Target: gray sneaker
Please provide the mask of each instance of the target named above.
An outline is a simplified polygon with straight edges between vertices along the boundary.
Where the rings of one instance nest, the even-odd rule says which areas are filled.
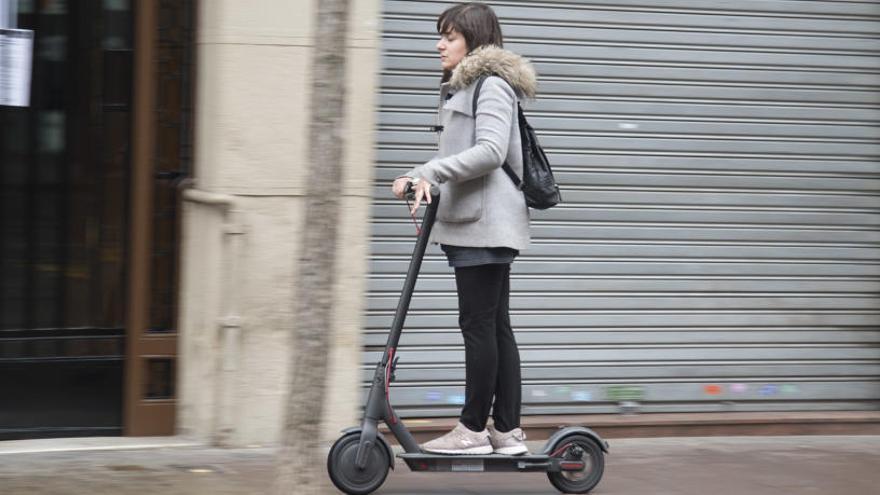
[[[489,425],[488,428],[490,436],[490,440],[494,453],[505,455],[519,455],[528,454],[528,449],[524,442],[526,438],[525,434],[521,428],[516,428],[508,432],[502,433],[495,429],[493,425]]]
[[[459,422],[452,431],[438,438],[421,445],[421,449],[426,452],[444,454],[469,454],[473,455],[482,454],[492,454],[493,448],[489,440],[489,434],[485,429],[481,432],[474,432]]]

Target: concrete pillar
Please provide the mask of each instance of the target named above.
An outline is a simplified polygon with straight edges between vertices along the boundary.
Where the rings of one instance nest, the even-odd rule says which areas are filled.
[[[278,444],[288,380],[297,250],[304,219],[303,195],[306,191],[309,82],[313,42],[314,1],[266,0],[243,2],[235,0],[200,1],[198,39],[195,188],[214,194],[215,204],[194,193],[185,203],[182,241],[178,428],[181,434],[217,444],[235,446]],[[358,421],[362,317],[367,266],[370,198],[374,160],[374,124],[379,63],[380,0],[352,0],[348,49],[349,75],[345,175],[341,182],[342,206],[336,295],[337,311],[327,381],[325,439],[335,438],[339,429]]]

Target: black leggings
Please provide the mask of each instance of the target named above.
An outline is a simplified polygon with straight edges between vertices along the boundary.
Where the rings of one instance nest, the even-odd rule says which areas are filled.
[[[485,429],[491,407],[495,428],[504,432],[520,426],[521,391],[520,359],[517,346],[510,323],[509,312],[509,264],[488,264],[469,267],[456,267],[455,272],[459,305],[459,324],[464,338],[466,358],[466,378],[465,401],[460,420],[467,427],[477,432]]]

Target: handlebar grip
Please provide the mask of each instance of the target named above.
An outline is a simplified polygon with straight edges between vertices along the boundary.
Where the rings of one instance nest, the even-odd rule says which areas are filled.
[[[408,200],[414,200],[414,193],[413,182],[407,182],[406,186],[404,190],[404,197]],[[431,197],[436,197],[440,195],[440,190],[438,186],[432,184],[430,191]]]

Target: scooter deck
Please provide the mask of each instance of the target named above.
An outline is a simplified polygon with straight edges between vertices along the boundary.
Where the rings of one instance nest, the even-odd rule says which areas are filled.
[[[404,460],[412,471],[461,472],[524,471],[563,471],[559,458],[552,458],[547,455],[502,455],[498,454],[476,455],[454,455],[423,453],[402,453],[397,456]],[[571,465],[568,470],[576,470],[577,466]],[[582,462],[579,469],[583,469]]]

